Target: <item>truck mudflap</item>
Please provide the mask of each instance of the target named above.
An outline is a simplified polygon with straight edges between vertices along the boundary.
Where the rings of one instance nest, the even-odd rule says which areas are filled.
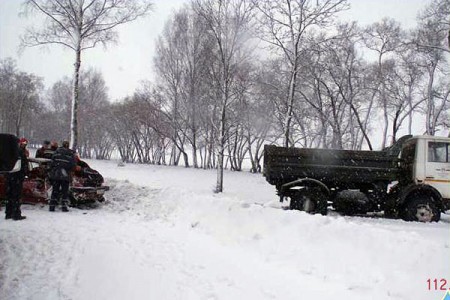
[[[444,198],[442,199],[443,205],[443,210],[445,211],[449,211],[448,213],[450,214],[450,198]]]

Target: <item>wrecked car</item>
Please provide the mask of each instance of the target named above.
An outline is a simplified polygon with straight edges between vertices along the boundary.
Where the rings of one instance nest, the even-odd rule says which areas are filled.
[[[105,201],[104,194],[110,188],[104,185],[104,178],[99,172],[91,168],[86,162],[79,160],[77,164],[77,169],[73,172],[69,190],[70,205],[75,206]],[[48,175],[49,167],[51,160],[44,158],[29,158],[29,171],[23,183],[22,199],[22,203],[34,204],[41,203],[46,204],[51,194],[52,187]],[[0,199],[3,200],[6,198],[6,175],[0,173]]]

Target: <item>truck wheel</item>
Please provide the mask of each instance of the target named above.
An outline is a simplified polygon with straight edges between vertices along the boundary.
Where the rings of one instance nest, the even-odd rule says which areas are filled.
[[[382,207],[382,208],[384,211],[384,217],[387,218],[395,219],[399,217],[399,212],[398,208],[396,204],[397,197],[398,195],[394,193],[394,194],[389,195],[386,199],[386,201]]]
[[[291,197],[290,206],[289,204],[289,209],[294,210],[302,210],[303,202],[301,198],[297,196],[295,197]]]
[[[395,209],[391,208],[386,208],[384,211],[384,217],[390,219],[394,219],[398,217],[398,213]]]
[[[302,191],[291,197],[290,208],[292,210],[297,210],[304,211],[308,213],[314,213],[316,207],[313,195],[310,192],[306,191]]]
[[[410,199],[405,205],[402,217],[405,221],[433,222],[438,222],[440,219],[440,212],[434,203],[432,197],[425,195],[417,195]]]
[[[291,198],[290,209],[299,210],[304,211],[311,214],[317,213],[321,213],[323,215],[327,215],[327,202],[326,197],[323,193],[318,190],[306,190],[299,193],[295,196]]]
[[[321,214],[322,215],[327,215],[328,209],[328,201],[326,195],[323,193],[319,193],[319,194],[317,198],[317,212]]]

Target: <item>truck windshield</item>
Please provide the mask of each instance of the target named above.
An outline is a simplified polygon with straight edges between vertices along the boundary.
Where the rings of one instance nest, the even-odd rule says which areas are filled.
[[[449,143],[441,142],[429,142],[428,145],[428,162],[449,162]]]

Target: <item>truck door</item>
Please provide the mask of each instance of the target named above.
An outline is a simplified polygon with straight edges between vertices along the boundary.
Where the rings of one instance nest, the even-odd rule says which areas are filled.
[[[418,169],[416,161],[421,160],[416,157],[416,152],[421,152],[416,150],[418,146],[416,139],[412,139],[404,144],[401,153],[401,163],[400,168],[402,173],[398,180],[404,181],[403,184],[405,185],[411,182],[417,178],[414,177],[420,177],[423,171]]]
[[[436,188],[441,194],[443,198],[450,199],[450,158],[449,160],[450,143],[441,141],[427,141],[427,159],[425,165],[425,182],[430,185]]]

